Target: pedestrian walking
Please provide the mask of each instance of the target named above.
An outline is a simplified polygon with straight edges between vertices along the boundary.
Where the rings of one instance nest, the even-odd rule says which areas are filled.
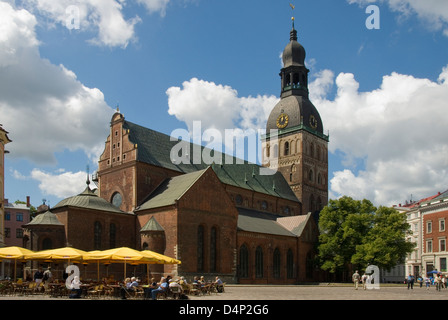
[[[359,280],[360,280],[360,276],[358,272],[358,270],[356,270],[354,274],[352,276],[352,280],[354,283],[355,290],[358,290]]]
[[[410,289],[413,290],[414,280],[415,280],[413,275],[409,274],[407,278],[408,290]]]
[[[430,278],[426,276],[425,279],[426,289],[429,290],[431,284],[431,280]]]
[[[368,276],[364,273],[361,278],[362,286],[363,284],[363,289],[366,290],[366,288]]]

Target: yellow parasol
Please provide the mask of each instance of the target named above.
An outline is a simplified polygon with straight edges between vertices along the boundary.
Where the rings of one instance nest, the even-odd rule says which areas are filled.
[[[148,250],[144,250],[140,252],[148,257],[159,260],[157,261],[159,262],[154,262],[151,264],[181,264],[181,261],[170,257],[153,251]],[[147,278],[149,282],[149,266],[147,266]]]
[[[158,260],[158,262],[154,262],[152,263],[163,264],[181,264],[181,261],[170,257],[153,251],[148,250],[144,250],[140,252],[142,253],[142,254],[150,258],[152,258]]]
[[[13,259],[14,261],[14,281],[16,281],[16,268],[17,260],[25,260],[25,256],[31,254],[33,254],[33,251],[20,247],[14,246],[10,246],[12,247],[6,247],[0,248],[0,259]]]
[[[84,256],[88,253],[82,250],[70,247],[64,247],[62,248],[52,249],[35,252],[25,256],[26,259],[35,260],[67,260],[69,264],[71,261],[82,261]]]
[[[84,255],[84,261],[110,262],[111,263],[124,263],[124,278],[126,278],[126,264],[128,263],[139,264],[158,263],[159,260],[152,258],[141,253],[140,251],[126,247],[120,247],[116,248],[97,252],[91,252]]]

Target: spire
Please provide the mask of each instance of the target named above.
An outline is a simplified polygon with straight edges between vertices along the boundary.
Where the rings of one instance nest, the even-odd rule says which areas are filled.
[[[291,17],[292,23],[292,29],[290,33],[290,41],[297,41],[297,30],[296,32],[294,24],[295,18],[294,16]],[[294,5],[290,3],[290,6],[293,11],[295,8],[295,6]]]
[[[290,32],[290,41],[297,41],[298,37],[297,39],[297,32],[294,27],[294,17],[291,18],[293,22],[292,23],[292,30]]]
[[[88,164],[86,168],[87,176],[87,181],[86,179],[87,188],[90,184],[89,171],[89,165]]]

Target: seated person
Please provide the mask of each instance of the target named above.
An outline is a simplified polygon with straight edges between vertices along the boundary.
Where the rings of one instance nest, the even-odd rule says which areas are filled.
[[[78,276],[75,276],[71,283],[70,287],[71,287],[72,294],[70,294],[69,298],[81,298],[81,294],[82,290],[80,286],[82,284]]]
[[[162,277],[161,280],[161,282],[157,289],[153,289],[151,292],[152,301],[157,299],[157,295],[160,293],[166,292],[168,288],[168,284],[165,277]]]
[[[149,299],[151,295],[152,290],[157,288],[158,286],[156,280],[155,282],[155,278],[151,278],[149,285],[143,287],[144,291],[144,295],[146,299]]]
[[[173,287],[179,288],[179,293],[182,293],[183,291],[183,290],[182,286],[178,283],[179,282],[173,279],[171,279],[169,283],[169,288],[175,288]]]
[[[123,284],[124,285],[121,285],[120,291],[121,299],[126,299],[126,291],[129,290],[131,282],[131,280],[130,278],[126,278]]]

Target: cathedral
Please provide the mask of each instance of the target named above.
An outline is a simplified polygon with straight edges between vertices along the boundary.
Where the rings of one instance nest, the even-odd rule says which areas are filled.
[[[117,110],[110,121],[110,132],[99,160],[98,170],[80,194],[64,199],[50,209],[42,212],[25,226],[24,246],[33,250],[72,246],[86,251],[107,249],[125,246],[140,250],[148,249],[181,260],[179,265],[151,265],[151,274],[156,277],[166,275],[191,277],[203,275],[210,279],[218,275],[228,283],[275,284],[293,284],[309,281],[318,281],[321,274],[314,264],[315,248],[318,237],[318,213],[328,202],[328,136],[324,134],[322,121],[316,108],[309,99],[308,84],[308,70],[305,65],[305,50],[297,40],[297,33],[293,24],[289,41],[283,52],[283,67],[280,71],[280,100],[273,108],[266,124],[266,133],[262,138],[263,166],[271,168],[274,174],[260,175],[261,166],[246,161],[229,163],[175,162],[169,152],[180,142],[169,136],[126,120],[124,115]],[[188,152],[204,147],[185,141]]]

